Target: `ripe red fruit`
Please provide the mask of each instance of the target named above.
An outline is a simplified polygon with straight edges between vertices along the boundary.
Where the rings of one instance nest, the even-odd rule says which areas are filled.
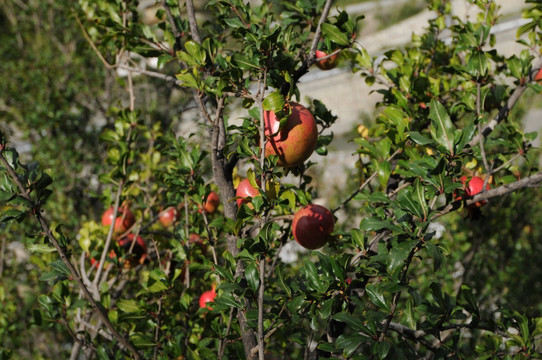
[[[284,167],[294,167],[301,164],[308,159],[316,147],[318,132],[314,117],[308,109],[297,103],[290,103],[291,113],[283,127],[278,133],[280,122],[276,115],[273,111],[264,111],[264,128],[265,135],[268,139],[265,148],[265,152],[266,156],[275,155],[279,157],[277,164]]]
[[[540,69],[539,69],[534,78],[534,80],[538,82],[542,81],[542,68]]]
[[[119,234],[126,232],[135,222],[135,217],[133,213],[126,207],[119,207],[114,227],[114,233]],[[111,226],[113,219],[114,208],[112,206],[103,213],[101,221],[104,226]]]
[[[139,236],[136,238],[134,234],[129,234],[119,240],[118,243],[123,250],[125,254],[128,254],[133,242],[135,241],[132,251],[130,255],[126,255],[126,259],[124,265],[128,268],[135,266],[139,264],[143,264],[146,259],[147,255],[147,247],[145,241]]]
[[[254,197],[260,194],[259,190],[253,187],[248,179],[249,178],[244,178],[239,184],[236,190],[236,196],[240,198],[236,199],[238,206],[242,206],[240,204],[247,203],[250,208],[253,208],[252,204],[250,204],[250,200],[246,198],[249,197]]]
[[[211,214],[215,212],[220,202],[220,200],[217,193],[213,191],[207,196],[207,197],[205,201],[204,200],[203,209],[204,209],[206,213],[210,213]]]
[[[482,178],[475,176],[468,180],[466,176],[461,176],[460,181],[465,185],[465,194],[469,197],[476,195],[482,191],[484,182]],[[480,207],[486,204],[486,201],[479,201],[474,204],[475,207]],[[490,190],[490,186],[488,183],[486,186],[486,190]],[[461,200],[461,197],[458,197],[457,200]]]
[[[213,290],[206,291],[200,296],[199,300],[199,304],[200,308],[204,308],[205,307],[210,310],[212,310],[211,306],[206,305],[208,304],[206,303],[213,302],[216,297],[216,293],[214,288],[213,286]]]
[[[311,204],[305,206],[295,213],[292,228],[293,235],[296,241],[302,246],[311,250],[317,249],[325,245],[329,239],[334,227],[334,218],[331,212],[326,208],[319,205]]]
[[[466,196],[473,196],[481,192],[484,186],[484,179],[477,176],[473,176],[467,183],[467,176],[463,176],[459,179],[465,186],[466,184],[465,191]],[[487,204],[487,201],[478,201],[474,204],[476,207],[480,207],[483,205]],[[488,183],[486,186],[486,190],[490,190],[491,188]]]
[[[168,207],[168,208],[162,211],[159,215],[159,222],[165,227],[169,227],[173,225],[178,219],[178,212],[176,208],[174,207]]]
[[[325,57],[329,55],[325,52],[320,50],[316,50],[315,54],[317,61],[315,62],[316,66],[322,70],[329,70],[335,68],[337,64],[338,54],[338,53],[331,56],[325,59],[321,60],[318,60]]]

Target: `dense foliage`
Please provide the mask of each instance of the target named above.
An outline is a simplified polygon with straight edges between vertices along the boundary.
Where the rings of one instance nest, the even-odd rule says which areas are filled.
[[[422,36],[413,36],[410,46],[372,55],[359,44],[358,33],[365,20],[342,11],[330,16],[333,0],[262,1],[216,0],[204,2],[165,0],[144,11],[136,2],[116,0],[80,0],[76,2],[0,2],[0,51],[3,60],[0,88],[0,202],[0,281],[0,359],[18,358],[299,359],[542,358],[542,285],[540,278],[541,173],[538,168],[538,150],[531,145],[537,133],[523,133],[521,123],[525,103],[537,99],[542,88],[535,80],[540,66],[542,4],[527,0],[526,22],[516,34],[524,50],[508,58],[495,50],[496,36],[490,31],[500,18],[493,0],[468,0],[478,12],[467,20],[451,16],[451,0],[431,0],[427,6],[434,14]],[[318,183],[311,175],[333,143],[333,125],[338,119],[319,99],[305,99],[297,84],[316,61],[316,49],[338,57],[339,65],[382,96],[371,121],[353,139],[357,149],[349,161],[356,163],[355,171],[344,175],[344,189],[332,199],[317,199]],[[288,121],[298,106],[302,102],[314,116],[318,133],[314,154],[306,162],[287,167],[280,153],[263,150],[292,125]],[[315,250],[293,250],[292,220],[299,209],[316,202],[330,207],[336,224],[318,220],[332,233],[325,246]],[[235,187],[247,177],[254,197],[237,202]],[[112,206],[114,218],[125,224],[124,230],[102,222],[102,214]],[[474,175],[483,180],[482,193],[464,191]],[[265,129],[273,111],[281,125],[275,134]],[[314,220],[302,230],[316,237]],[[160,216],[172,208],[173,224]],[[199,300],[204,292],[211,303]]]

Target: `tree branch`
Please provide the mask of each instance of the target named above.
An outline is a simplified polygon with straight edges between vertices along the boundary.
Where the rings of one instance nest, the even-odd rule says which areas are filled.
[[[432,343],[425,339],[426,336],[431,335],[422,330],[414,330],[404,325],[390,321],[389,325],[389,329],[396,332],[409,339],[413,341],[421,344],[427,348],[432,351],[435,351],[439,348],[432,345]]]
[[[186,4],[191,33],[193,40],[199,44],[202,42],[196,20],[194,5],[192,0],[186,0]]]
[[[531,82],[538,71],[542,66],[542,56],[535,63],[531,72],[525,82],[517,87],[508,99],[506,103],[500,110],[498,114],[482,129],[481,133],[477,134],[469,143],[470,147],[477,145],[483,137],[487,137],[495,128],[499,123],[507,117],[511,109],[512,109],[528,87],[527,85]]]
[[[526,188],[534,188],[542,185],[542,172],[540,172],[528,177],[517,181],[513,183],[507,184],[493,189],[487,190],[472,197],[466,200],[465,203],[467,206],[472,205],[478,202],[490,199],[494,197],[505,195],[514,191]],[[444,215],[459,207],[460,201],[455,201],[438,210],[440,211],[431,219],[435,219]]]
[[[294,72],[293,76],[293,83],[295,84],[303,75],[307,73],[309,68],[315,61],[315,54],[322,32],[321,28],[322,24],[326,21],[330,11],[333,1],[334,0],[326,0],[322,14],[320,18],[313,38],[311,44],[310,50],[308,55],[303,61],[300,67]],[[288,84],[285,84],[281,89],[281,93],[284,95],[289,92]]]

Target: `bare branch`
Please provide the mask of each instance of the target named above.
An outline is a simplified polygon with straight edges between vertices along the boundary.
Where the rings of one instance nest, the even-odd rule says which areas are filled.
[[[182,86],[183,82],[175,78],[175,77],[164,74],[157,72],[145,69],[138,68],[125,65],[118,65],[117,68],[129,71],[138,73],[170,82],[178,86]]]
[[[109,63],[104,57],[98,49],[88,34],[86,30],[80,20],[75,11],[72,12],[75,14],[75,18],[78,24],[82,31],[83,35],[94,51],[107,69],[113,69],[115,66]]]
[[[193,39],[199,44],[202,42],[196,20],[194,5],[192,0],[187,0],[186,3],[187,10],[191,33]]]

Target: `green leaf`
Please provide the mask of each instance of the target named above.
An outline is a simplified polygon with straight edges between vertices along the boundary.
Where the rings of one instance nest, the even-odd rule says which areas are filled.
[[[98,346],[96,353],[97,353],[98,357],[98,359],[103,360],[109,360],[110,358],[109,353],[108,355],[106,348],[102,346]]]
[[[233,29],[240,28],[244,28],[245,27],[243,23],[240,19],[236,17],[236,18],[225,19],[223,20],[226,24],[227,26],[232,28]]]
[[[71,274],[68,268],[64,262],[62,260],[58,259],[50,264],[53,269],[56,273],[61,274],[67,276],[71,276]]]
[[[132,299],[121,299],[116,303],[117,308],[123,312],[128,313],[133,313],[141,311],[136,301]]]
[[[382,341],[384,342],[374,342],[372,347],[373,353],[377,354],[380,359],[385,359],[388,353],[391,348],[391,344],[387,341]]]
[[[415,199],[421,207],[422,213],[423,211],[423,216],[422,220],[426,220],[428,216],[428,206],[427,202],[425,198],[425,188],[419,178],[418,177],[415,181],[414,186],[414,197]]]
[[[360,318],[354,317],[350,314],[345,312],[336,313],[333,317],[334,320],[345,323],[352,328],[352,330],[359,332],[366,332],[367,328],[364,326],[363,322]]]
[[[368,284],[366,287],[366,292],[368,295],[372,303],[388,312],[390,311],[389,305],[387,303],[383,293],[382,292],[381,286],[376,284]]]
[[[323,35],[324,34],[326,38],[335,43],[342,46],[348,46],[349,44],[347,36],[336,26],[328,23],[324,23],[321,28],[322,30]]]
[[[410,131],[412,132],[408,132],[409,137],[416,143],[423,146],[430,144],[434,144],[434,141],[431,139],[427,137],[416,131]]]
[[[425,245],[428,253],[433,259],[433,270],[436,271],[439,269],[442,264],[444,260],[444,256],[441,251],[437,246],[430,242],[427,242]]]
[[[186,86],[190,88],[198,89],[199,87],[198,83],[192,74],[191,74],[186,71],[181,72],[183,73],[176,74],[177,79],[181,81],[183,86]]]
[[[325,342],[327,343],[322,343],[318,344],[318,349],[323,350],[321,351],[331,352],[329,353],[336,351],[336,349],[333,343],[331,343]]]
[[[400,191],[397,197],[397,201],[400,207],[407,212],[421,220],[423,220],[424,216],[422,209],[420,205],[417,201],[417,195],[412,193],[410,189],[407,188]]]
[[[473,121],[471,121],[461,130],[460,131],[460,136],[458,142],[457,140],[456,149],[457,152],[461,152],[465,147],[472,139],[474,135],[476,129]]]
[[[335,301],[335,299],[334,298],[330,298],[321,303],[321,306],[318,311],[319,313],[320,318],[325,320],[325,319],[329,318],[333,309],[333,305]]]
[[[155,346],[155,343],[151,340],[153,339],[149,337],[140,333],[135,333],[130,336],[131,343],[132,342],[136,347],[140,348],[144,348],[151,347]]]
[[[388,258],[388,271],[392,274],[398,269],[402,268],[410,253],[413,247],[416,243],[416,241],[406,241],[396,245],[390,250]]]
[[[532,31],[532,29],[537,28],[535,27],[539,24],[538,20],[534,20],[530,22],[519,27],[517,31],[517,38],[519,39],[524,33]]]
[[[317,270],[315,264],[311,261],[306,261],[304,269],[305,269],[305,275],[307,279],[307,286],[312,290],[322,293],[326,291],[327,287],[322,280],[320,275]]]
[[[276,112],[281,110],[285,107],[286,102],[283,95],[280,92],[276,91],[268,95],[263,102],[263,106],[264,110]]]
[[[286,282],[285,279],[283,272],[282,267],[278,266],[275,268],[275,272],[277,277],[279,287],[284,290],[288,297],[292,297],[292,292],[290,288]]]
[[[296,198],[295,193],[291,190],[287,190],[283,192],[282,192],[280,196],[280,199],[286,200],[290,209],[293,210],[296,208]]]
[[[234,282],[234,280],[233,276],[230,271],[229,271],[217,264],[216,263],[215,268],[216,272],[222,277],[227,279],[228,281],[233,282]]]
[[[26,212],[14,209],[9,209],[5,211],[3,211],[0,215],[0,222],[6,222],[15,219],[19,222],[26,214]]]
[[[467,69],[471,76],[476,77],[482,77],[486,75],[489,67],[489,63],[487,55],[483,52],[477,52],[472,53],[467,62]]]
[[[507,66],[511,73],[515,78],[520,79],[522,76],[522,68],[520,59],[518,58],[514,55],[512,58],[507,61]]]
[[[227,307],[239,308],[243,307],[241,303],[235,300],[234,296],[230,293],[224,293],[219,297],[215,298],[214,302],[218,305],[223,305]]]
[[[11,192],[5,191],[4,191],[0,190],[0,202],[6,202],[15,197],[17,195]]]
[[[203,64],[205,62],[206,54],[199,44],[193,41],[189,40],[184,45],[185,48],[187,52],[197,63],[199,65]]]
[[[446,110],[442,104],[433,98],[430,104],[430,112],[429,117],[432,121],[431,130],[431,134],[434,140],[446,149],[447,153],[450,155],[454,155],[454,140],[455,128]]]
[[[245,271],[245,276],[248,284],[254,293],[255,292],[257,291],[260,285],[259,273],[258,268],[253,264],[255,263],[249,263],[246,268]]]
[[[372,217],[370,218],[364,218],[361,223],[360,226],[360,230],[371,231],[376,231],[384,229],[395,229],[396,227],[391,223],[391,219],[390,221],[386,220],[381,220],[377,218]]]
[[[168,289],[167,285],[163,282],[161,281],[157,281],[148,287],[148,289],[149,291],[154,293],[155,292],[160,292]]]
[[[464,304],[466,310],[478,316],[479,312],[478,304],[474,295],[471,289],[471,288],[466,285],[462,285],[461,290],[459,294],[459,298],[461,299]]]
[[[363,234],[359,229],[352,229],[351,232],[352,240],[353,238],[355,245],[356,243],[356,247],[362,251],[365,251],[365,244]]]
[[[244,70],[256,69],[260,68],[258,64],[253,62],[253,61],[246,56],[239,53],[234,53],[233,58],[234,62],[238,65],[238,67]]]
[[[356,350],[363,342],[368,339],[362,335],[357,334],[345,335],[343,334],[338,337],[335,344],[337,348],[343,349],[345,355],[348,357],[353,354]]]
[[[57,250],[53,247],[45,244],[29,244],[27,247],[27,248],[30,252],[45,253],[51,253],[56,251]]]
[[[38,303],[45,309],[50,313],[52,312],[53,308],[53,300],[49,297],[45,295],[40,295],[38,298]]]

